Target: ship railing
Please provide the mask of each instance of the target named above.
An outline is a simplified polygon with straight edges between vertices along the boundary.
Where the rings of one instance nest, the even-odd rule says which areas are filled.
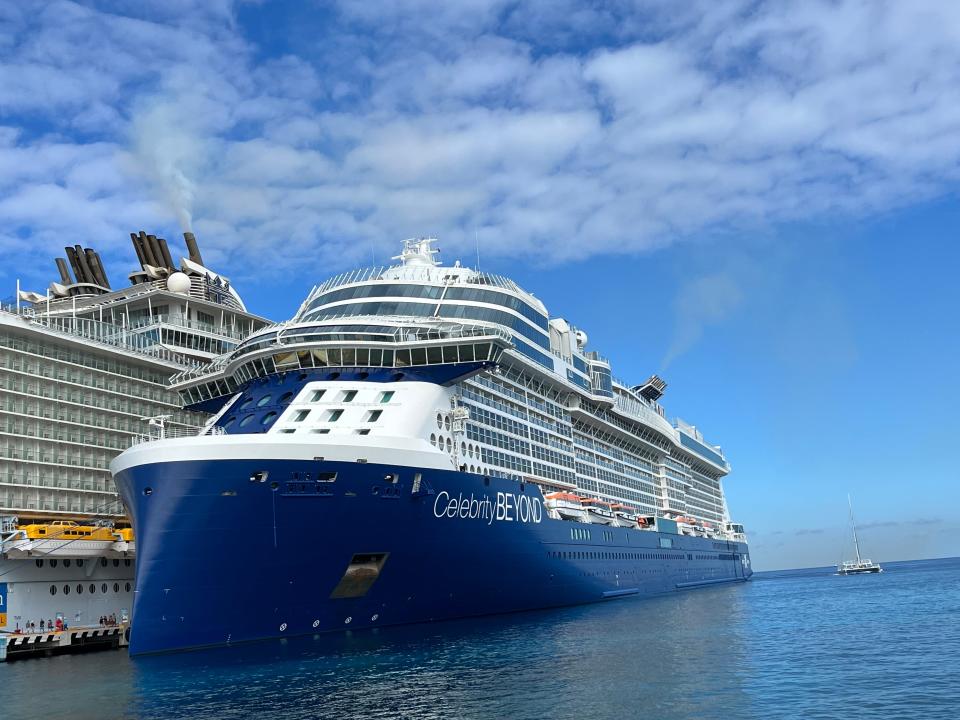
[[[283,327],[300,325],[291,320],[269,327],[274,329],[281,328],[275,341],[269,345],[250,349],[242,347],[217,357],[210,364],[186,369],[172,376],[167,383],[172,386],[204,377],[216,375],[234,360],[250,352],[268,350],[272,352],[289,350],[303,344],[316,345],[323,343],[331,343],[351,345],[357,342],[368,342],[359,339],[343,340],[337,336],[343,333],[339,328],[329,334],[335,336],[325,340],[322,325],[307,322],[303,324],[304,333],[283,336]],[[464,324],[447,321],[433,323],[401,324],[410,320],[409,316],[373,316],[377,322],[400,322],[393,330],[391,340],[384,340],[385,336],[378,338],[371,338],[369,342],[381,344],[385,342],[402,343],[440,341],[463,339],[488,338],[493,337],[509,343],[512,339],[511,333],[501,327],[492,325]],[[359,316],[345,316],[355,323]],[[326,318],[333,321],[338,318]]]
[[[373,266],[342,273],[328,279],[314,290],[308,297],[305,305],[321,295],[344,285],[381,279],[384,273],[392,268],[388,266]],[[498,287],[513,292],[524,292],[513,280],[504,276],[485,272],[474,272],[473,274],[464,276],[463,281],[469,284]],[[438,274],[438,269],[432,265],[418,269],[408,265],[403,267],[404,279],[411,280],[421,280],[427,282],[433,282]]]
[[[160,345],[147,335],[133,331],[129,328],[87,318],[81,318],[70,316],[55,316],[37,314],[32,307],[22,306],[18,308],[4,304],[0,310],[18,316],[33,325],[44,328],[51,332],[133,352],[147,355],[182,366],[190,361]]]
[[[226,337],[237,340],[244,340],[249,333],[240,332],[232,328],[219,326],[213,324],[171,315],[157,315],[150,318],[146,318],[132,323],[128,327],[133,330],[141,329],[161,325],[168,325],[200,331],[221,337]]]
[[[130,447],[145,443],[160,440],[190,437],[211,436],[219,436],[227,434],[221,426],[211,426],[204,428],[177,426],[168,426],[161,429],[156,427],[152,432],[145,434],[132,435]]]

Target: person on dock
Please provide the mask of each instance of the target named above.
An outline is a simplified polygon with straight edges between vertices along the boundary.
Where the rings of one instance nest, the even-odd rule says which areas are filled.
[[[42,634],[45,630],[45,623],[44,619],[41,618],[40,625],[40,631]]]

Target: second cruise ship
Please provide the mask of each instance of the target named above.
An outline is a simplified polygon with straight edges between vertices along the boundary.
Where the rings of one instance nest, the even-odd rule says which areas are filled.
[[[209,366],[183,372],[172,381],[189,410],[215,413],[201,434],[137,444],[110,464],[136,532],[139,547],[130,652],[138,654],[277,637],[560,606],[744,580],[753,574],[743,527],[730,519],[721,483],[730,468],[723,453],[690,424],[668,421],[659,402],[666,384],[655,376],[636,386],[615,380],[608,360],[587,349],[587,336],[507,278],[438,262],[431,239],[406,240],[395,265],[338,275],[312,291],[292,320],[257,331]]]

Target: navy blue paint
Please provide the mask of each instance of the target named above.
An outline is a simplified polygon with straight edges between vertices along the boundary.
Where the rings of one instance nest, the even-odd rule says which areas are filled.
[[[386,465],[284,460],[225,460],[204,462],[167,462],[127,469],[115,477],[137,532],[138,556],[131,653],[136,654],[273,637],[465,617],[599,601],[621,591],[649,595],[674,591],[678,584],[718,579],[743,580],[750,574],[746,545],[673,535],[671,559],[615,559],[611,553],[660,553],[658,532],[606,528],[543,518],[540,524],[435,516],[435,503],[449,496],[495,497],[500,492],[543,499],[536,485],[454,471],[422,470],[421,493],[412,493],[414,469]],[[364,598],[333,599],[329,597],[355,553],[390,553],[379,578]],[[338,472],[337,481],[314,491],[318,472]],[[592,530],[592,540],[571,540],[572,527]],[[250,482],[253,473],[268,471],[265,482]],[[396,484],[383,480],[391,472],[400,475]],[[604,529],[612,532],[613,541],[604,541]],[[719,560],[720,551],[736,560]]]

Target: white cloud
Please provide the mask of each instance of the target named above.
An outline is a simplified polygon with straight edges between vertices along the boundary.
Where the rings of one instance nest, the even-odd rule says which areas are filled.
[[[180,1],[136,5],[48,3],[3,8],[0,42],[0,247],[25,254],[22,268],[48,262],[64,241],[94,244],[116,263],[128,230],[146,226],[171,235],[177,231],[176,207],[191,211],[206,253],[229,273],[275,279],[244,264],[268,252],[274,272],[324,273],[392,252],[401,237],[429,232],[441,236],[445,249],[471,256],[475,230],[489,253],[570,260],[598,253],[630,253],[708,232],[841,213],[861,215],[954,191],[960,168],[960,6],[946,3],[857,2],[699,3],[508,3],[497,0],[439,4],[413,0],[373,5],[347,3],[302,34],[273,28],[290,46],[258,46],[243,24],[268,18],[271,8]],[[36,269],[38,285],[50,276]]]

